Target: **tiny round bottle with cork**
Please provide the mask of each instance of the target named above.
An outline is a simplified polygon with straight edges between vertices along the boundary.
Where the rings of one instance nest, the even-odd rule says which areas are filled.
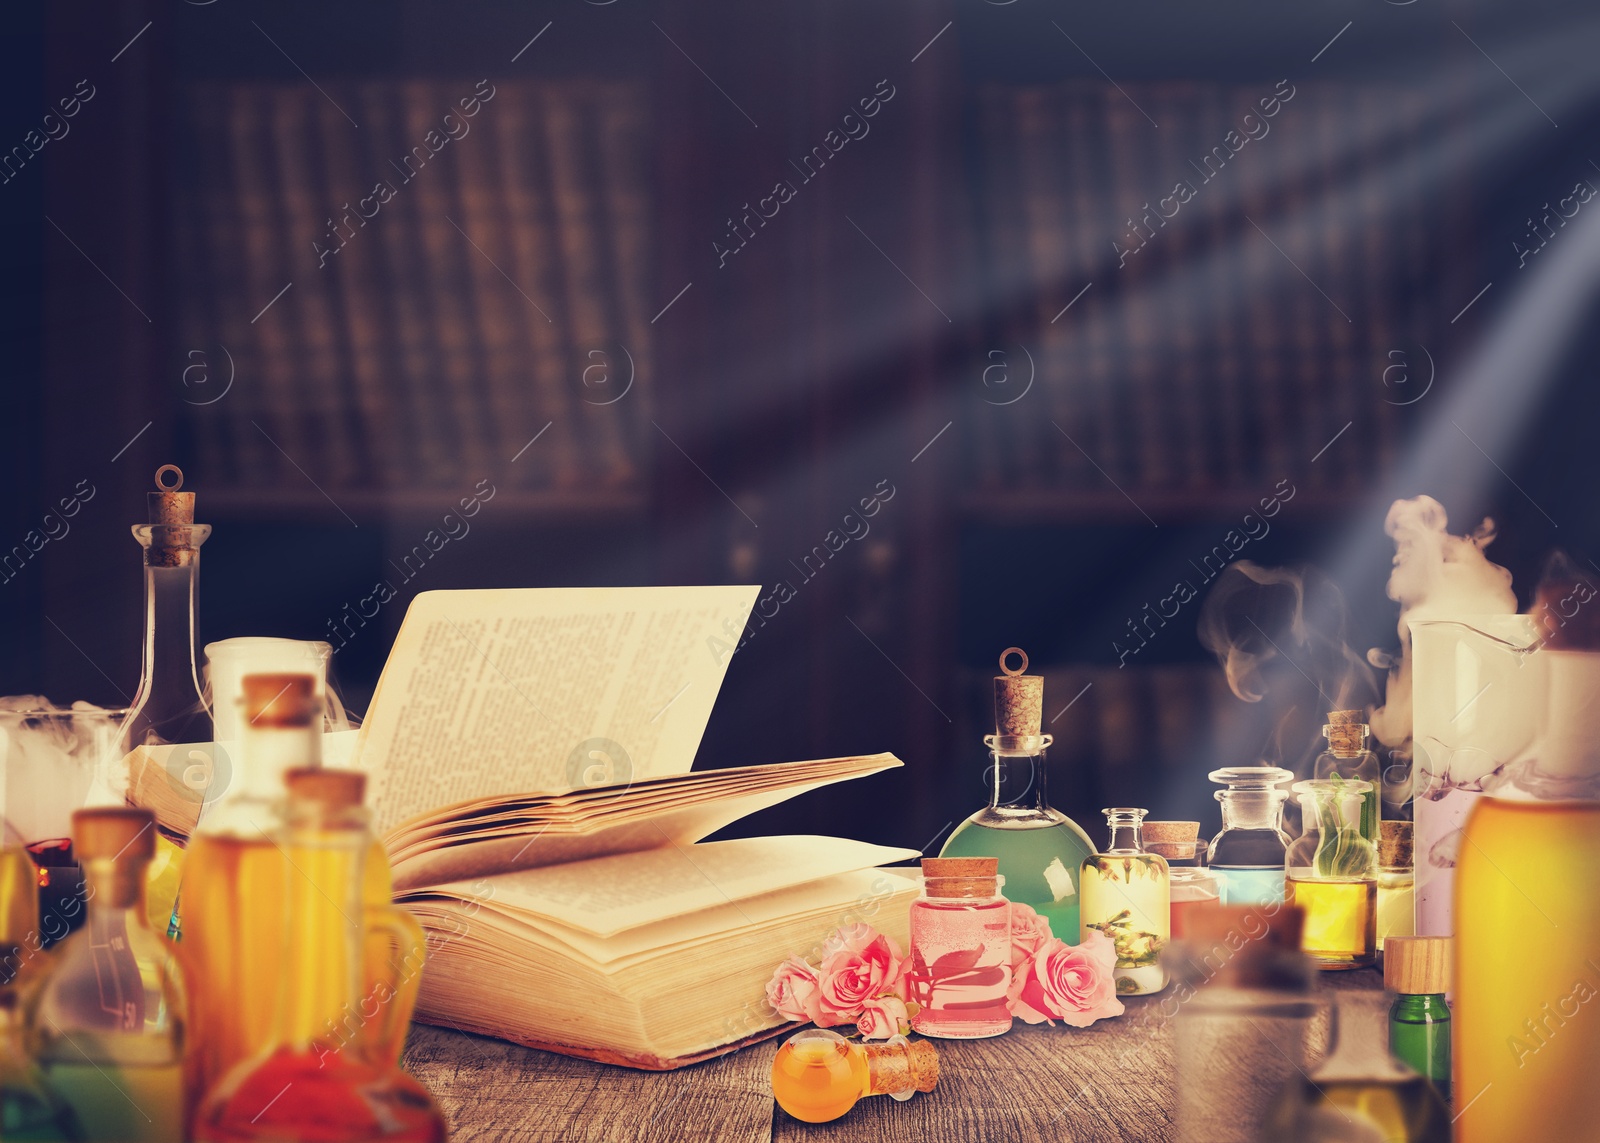
[[[899,1101],[909,1100],[915,1092],[931,1092],[937,1084],[940,1067],[936,1048],[931,1043],[895,1036],[885,1043],[854,1043],[826,1029],[813,1028],[799,1032],[786,1041],[775,1056],[772,1069],[772,1086],[775,1099],[787,1114],[808,1123],[830,1122],[847,1114],[863,1096],[886,1094]]]
[[[1392,1054],[1430,1080],[1448,1102],[1451,1090],[1451,1014],[1446,998],[1451,982],[1451,938],[1432,936],[1396,936],[1389,938],[1384,953],[1385,988],[1397,995],[1389,1013],[1389,1046]]]
[[[911,1022],[914,1030],[926,1036],[969,1039],[993,1037],[1009,1030],[1013,1021],[1006,998],[1011,981],[1010,903],[1000,894],[1004,879],[997,875],[998,859],[993,857],[923,859],[924,892],[910,907],[911,962],[906,975],[909,999],[921,1006]]]

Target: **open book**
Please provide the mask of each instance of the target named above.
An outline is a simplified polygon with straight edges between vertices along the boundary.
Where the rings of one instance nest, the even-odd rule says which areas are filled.
[[[906,946],[906,904],[917,889],[912,876],[876,867],[917,857],[917,852],[825,837],[769,837],[705,843],[702,839],[744,816],[815,788],[902,765],[890,754],[690,772],[734,643],[758,594],[755,587],[664,588],[435,591],[421,594],[411,603],[356,743],[352,763],[367,771],[374,822],[392,857],[397,899],[413,910],[430,934],[418,1019],[575,1055],[646,1068],[672,1068],[787,1026],[764,1004],[764,983],[787,954],[813,955],[836,926],[865,920]],[[193,827],[189,822],[161,814],[170,833]],[[152,780],[149,801],[162,802],[163,781]]]

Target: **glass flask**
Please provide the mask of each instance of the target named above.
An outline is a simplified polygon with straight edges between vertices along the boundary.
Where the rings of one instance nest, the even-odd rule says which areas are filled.
[[[1333,778],[1302,781],[1292,787],[1301,800],[1303,832],[1291,845],[1286,858],[1286,900],[1303,908],[1302,948],[1322,969],[1346,969],[1371,966],[1376,958],[1377,850],[1359,828],[1369,782]]]
[[[1413,847],[1413,822],[1398,820],[1381,820],[1378,847],[1378,877],[1376,927],[1376,948],[1382,952],[1387,938],[1411,936],[1415,933],[1415,909]]]
[[[1369,748],[1370,730],[1362,710],[1328,712],[1328,723],[1322,728],[1329,747],[1315,759],[1313,777],[1318,779],[1339,778],[1360,780],[1368,784],[1360,816],[1359,827],[1368,840],[1377,843],[1381,816],[1380,794],[1382,785],[1381,766],[1377,755]]]
[[[37,987],[54,960],[42,954],[39,933],[39,901],[36,869],[19,839],[12,834],[0,814],[0,1139],[42,1143],[83,1139],[72,1111],[51,1088],[31,1057],[24,1019],[25,998]]]
[[[42,986],[29,1020],[39,1066],[51,1088],[70,1106],[87,1139],[137,1143],[167,1143],[182,1138],[185,1108],[183,986],[171,943],[150,928],[144,902],[146,869],[155,851],[156,830],[151,812],[127,807],[82,809],[74,815],[74,844],[87,879],[87,922],[59,946],[56,966]]]
[[[1316,1046],[1316,1031],[1324,1008],[1316,994],[1316,972],[1300,949],[1300,911],[1289,906],[1218,906],[1190,915],[1182,940],[1174,944],[1169,955],[1174,979],[1173,994],[1161,1004],[1177,1008],[1172,1024],[1177,1065],[1177,1137],[1187,1143],[1261,1143],[1265,1126],[1279,1090],[1301,1077]]]
[[[777,1104],[793,1117],[807,1123],[829,1122],[843,1116],[864,1096],[888,1094],[902,1103],[918,1091],[929,1092],[935,1089],[940,1071],[936,1047],[927,1041],[910,1041],[899,1035],[884,1043],[854,1043],[826,1029],[811,1028],[793,1035],[775,1054],[772,1069],[772,1088]]]
[[[1595,1001],[1600,995],[1600,914],[1600,702],[1600,603],[1593,588],[1578,582],[1563,599],[1560,580],[1541,586],[1535,612],[1550,633],[1535,659],[1543,660],[1544,682],[1531,754],[1488,782],[1468,821],[1457,863],[1454,910],[1454,1096],[1459,1110],[1458,1142],[1592,1138],[1600,1119],[1600,1087],[1594,1080],[1595,1061],[1600,1058],[1600,1029]]]
[[[1356,1139],[1398,1143],[1451,1143],[1451,1114],[1434,1086],[1411,1068],[1392,1058],[1387,1049],[1387,996],[1366,991],[1340,991],[1335,998],[1334,1045],[1327,1059],[1308,1076],[1293,1076],[1269,1120],[1269,1138],[1308,1143],[1328,1143]]]
[[[1075,822],[1049,805],[1046,794],[1046,751],[1053,737],[1041,733],[1043,677],[1026,675],[1027,657],[1019,648],[1009,648],[1001,658],[1002,675],[995,678],[996,734],[984,738],[991,752],[992,787],[989,803],[960,824],[945,842],[940,857],[997,857],[1007,899],[1029,905],[1049,920],[1053,936],[1074,940],[1079,928],[1079,873],[1083,860],[1094,852],[1093,842]],[[1004,664],[1013,653],[1021,657],[1021,666],[1014,671]]]
[[[1275,904],[1284,900],[1284,858],[1290,842],[1282,827],[1283,805],[1288,795],[1277,786],[1294,778],[1290,770],[1271,766],[1226,767],[1209,773],[1210,781],[1226,786],[1215,794],[1221,808],[1222,830],[1210,841],[1206,865],[1218,876],[1222,903],[1230,905]]]
[[[276,838],[282,829],[282,790],[287,770],[320,764],[321,713],[310,674],[248,675],[243,681],[245,716],[238,771],[222,799],[211,808],[189,843],[183,888],[184,946],[193,999],[189,1020],[197,1099],[235,1065],[255,1054],[270,1041],[276,1026],[276,986],[289,952],[283,922],[289,870]]]
[[[351,1025],[361,1011],[366,942],[373,929],[387,921],[396,963],[418,963],[422,951],[415,922],[400,925],[396,909],[385,919],[366,907],[364,866],[372,845],[365,809],[332,798],[300,797],[289,800],[282,839],[288,876],[285,955],[267,991],[275,994],[275,1028],[251,1058],[232,1067],[202,1099],[194,1120],[196,1143],[281,1143],[350,1140],[443,1143],[448,1133],[442,1114],[425,1089],[403,1071],[366,1054]]]
[[[922,860],[923,892],[910,906],[911,961],[907,973],[908,996],[921,1007],[912,1020],[912,1029],[924,1035],[945,1038],[986,1038],[1007,1032],[1013,1021],[1006,1000],[1011,981],[1010,902],[1000,894],[1003,879],[996,874],[997,858],[942,858]]]
[[[1385,989],[1397,995],[1390,1010],[1389,1047],[1394,1056],[1432,1082],[1447,1103],[1451,1096],[1451,1013],[1445,997],[1450,988],[1451,939],[1447,937],[1394,936],[1384,954]]]
[[[1110,829],[1109,848],[1086,859],[1081,867],[1080,942],[1094,929],[1111,938],[1116,950],[1115,984],[1118,995],[1143,995],[1161,991],[1167,984],[1166,971],[1159,958],[1170,937],[1170,903],[1169,868],[1164,857],[1144,851],[1140,829],[1146,810],[1134,808],[1110,808],[1103,810]]]

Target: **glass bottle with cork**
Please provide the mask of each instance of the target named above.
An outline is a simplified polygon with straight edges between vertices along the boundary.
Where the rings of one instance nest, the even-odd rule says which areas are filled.
[[[1147,811],[1136,808],[1105,808],[1111,838],[1106,850],[1085,859],[1081,867],[1080,942],[1094,929],[1111,939],[1116,949],[1115,985],[1118,995],[1141,995],[1155,993],[1166,987],[1168,977],[1159,957],[1170,937],[1170,897],[1168,864],[1161,855],[1145,852],[1141,836],[1141,823]]]
[[[916,1091],[931,1092],[937,1085],[940,1064],[934,1044],[895,1036],[885,1043],[853,1043],[826,1029],[812,1028],[793,1035],[778,1051],[772,1064],[772,1088],[777,1103],[791,1116],[808,1123],[830,1122],[845,1115],[864,1096],[887,1094],[898,1101],[908,1101]]]
[[[125,806],[79,810],[73,816],[74,847],[87,877],[88,896],[86,924],[59,945],[56,967],[40,990],[30,1021],[38,1062],[48,1083],[71,1108],[87,1138],[144,1143],[167,1143],[182,1137],[185,1111],[183,993],[172,944],[150,929],[144,901],[146,869],[155,851],[156,828],[150,812]]]
[[[1379,822],[1376,948],[1384,951],[1386,938],[1412,936],[1415,932],[1415,874],[1413,862],[1413,822],[1386,819]]]
[[[1220,882],[1220,898],[1223,905],[1280,904],[1284,898],[1284,863],[1290,840],[1283,828],[1283,807],[1288,795],[1277,787],[1293,778],[1293,772],[1276,766],[1225,767],[1209,773],[1209,780],[1225,787],[1214,795],[1220,804],[1223,829],[1210,841],[1206,864]]]
[[[1304,909],[1302,947],[1321,969],[1349,969],[1374,965],[1376,958],[1377,851],[1359,826],[1370,783],[1334,778],[1298,782],[1292,787],[1301,800],[1303,833],[1291,845],[1286,856],[1286,900]]]
[[[1396,994],[1389,1016],[1389,1048],[1393,1055],[1432,1082],[1447,1103],[1451,1094],[1451,1015],[1446,996],[1450,989],[1451,938],[1443,936],[1392,936],[1383,954],[1385,989]]]
[[[196,1143],[272,1143],[300,1139],[383,1141],[387,1143],[443,1143],[448,1132],[440,1109],[419,1083],[366,1047],[365,1040],[350,1029],[364,1003],[363,980],[367,941],[382,923],[394,942],[394,963],[417,963],[416,924],[400,924],[397,909],[382,919],[366,906],[364,868],[372,843],[365,809],[328,781],[307,789],[302,780],[300,794],[289,797],[281,836],[288,876],[285,956],[269,991],[275,999],[274,1029],[250,1058],[234,1066],[206,1093],[194,1117]],[[355,773],[337,781],[343,786],[359,788],[364,776]]]
[[[911,1021],[913,1030],[927,1036],[968,1039],[993,1037],[1008,1031],[1013,1023],[1006,999],[1011,982],[1011,944],[1010,903],[1000,892],[1005,879],[997,874],[999,859],[992,857],[922,859],[923,894],[910,905],[911,956],[906,978],[909,998],[921,1007]]]
[[[1508,1139],[1575,1139],[1592,1137],[1600,1115],[1600,1087],[1594,1080],[1594,1062],[1600,1058],[1600,1024],[1593,1006],[1600,993],[1600,914],[1595,889],[1600,880],[1600,687],[1600,592],[1591,578],[1561,569],[1539,587],[1533,618],[1546,635],[1523,669],[1536,671],[1544,694],[1529,755],[1488,780],[1468,819],[1456,869],[1454,895],[1454,1094],[1461,1107],[1456,1126],[1458,1143],[1496,1143]]]
[[[1054,739],[1041,731],[1043,704],[1043,677],[1025,674],[1029,661],[1021,648],[1011,647],[1000,658],[1001,675],[994,678],[995,734],[984,739],[991,752],[992,789],[989,804],[958,826],[941,849],[941,857],[987,856],[997,858],[1007,898],[1030,906],[1049,920],[1053,934],[1065,940],[1074,939],[1079,929],[1079,873],[1083,860],[1094,852],[1093,842],[1073,820],[1049,806],[1046,793],[1046,751]],[[1013,669],[1006,662],[1015,654],[1021,665]]]
[[[1369,747],[1370,729],[1363,710],[1329,711],[1328,722],[1322,729],[1329,747],[1315,759],[1313,775],[1316,779],[1338,778],[1368,783],[1358,825],[1365,837],[1376,845],[1379,837],[1382,779],[1379,758]]]

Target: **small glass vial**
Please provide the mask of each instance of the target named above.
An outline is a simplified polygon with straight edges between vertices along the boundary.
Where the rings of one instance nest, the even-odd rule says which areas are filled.
[[[907,1101],[916,1091],[929,1092],[936,1087],[939,1071],[938,1053],[933,1044],[897,1036],[882,1044],[850,1042],[831,1030],[811,1028],[793,1035],[778,1051],[772,1065],[772,1090],[778,1105],[792,1117],[808,1123],[830,1122],[845,1115],[864,1096],[887,1094],[899,1101]]]
[[[1416,921],[1415,912],[1413,849],[1413,822],[1401,820],[1383,820],[1379,822],[1376,948],[1384,951],[1386,938],[1412,936],[1415,932]]]
[[[1451,937],[1393,936],[1384,954],[1385,989],[1397,994],[1389,1013],[1389,1048],[1393,1055],[1431,1081],[1447,1103],[1451,1096],[1451,1014],[1445,997],[1450,987]]]
[[[1335,1037],[1332,1053],[1308,1076],[1299,1076],[1290,1084],[1273,1113],[1265,1138],[1310,1143],[1331,1143],[1335,1140],[1383,1140],[1387,1143],[1451,1143],[1451,1116],[1437,1091],[1421,1075],[1391,1057],[1386,1046],[1386,997],[1366,991],[1342,991],[1336,994]]]
[[[1205,864],[1218,875],[1223,905],[1281,904],[1284,899],[1284,859],[1290,840],[1282,829],[1283,805],[1288,795],[1277,786],[1293,779],[1292,771],[1274,766],[1228,767],[1211,772],[1208,779],[1227,787],[1214,795],[1221,805],[1222,829],[1210,843]]]
[[[1286,859],[1287,900],[1305,910],[1302,948],[1322,969],[1345,969],[1372,966],[1376,959],[1377,847],[1361,832],[1360,821],[1370,784],[1365,781],[1334,779],[1301,781],[1292,787],[1301,801],[1303,834],[1291,844]]]
[[[1170,937],[1170,905],[1169,868],[1164,857],[1143,851],[1140,824],[1148,811],[1136,808],[1109,808],[1104,810],[1111,833],[1108,849],[1085,859],[1081,868],[1080,942],[1094,929],[1113,940],[1117,956],[1115,971],[1116,992],[1120,995],[1143,995],[1162,991],[1168,978],[1159,958]]]
[[[72,1109],[87,1138],[156,1143],[182,1138],[185,1110],[183,996],[172,944],[151,929],[145,906],[145,877],[156,850],[156,825],[150,811],[118,807],[78,810],[73,816],[74,848],[87,877],[88,913],[84,926],[60,944],[57,967],[44,984],[29,1023],[46,1081]]]
[[[1192,867],[1173,867],[1169,874],[1170,898],[1170,927],[1172,940],[1183,940],[1192,923],[1192,916],[1195,912],[1220,907],[1221,885],[1218,876],[1209,869]]]
[[[1366,838],[1376,845],[1380,819],[1381,767],[1377,756],[1368,746],[1370,730],[1362,710],[1330,711],[1323,732],[1329,746],[1315,761],[1313,775],[1316,779],[1342,778],[1359,780],[1368,784],[1359,821],[1359,827]]]
[[[910,1023],[922,1035],[943,1038],[987,1038],[1005,1033],[1013,1024],[1006,997],[1011,983],[1010,903],[999,893],[1004,880],[997,875],[998,859],[989,857],[923,859],[924,891],[910,906],[911,964],[907,972],[909,998],[921,1007]]]

